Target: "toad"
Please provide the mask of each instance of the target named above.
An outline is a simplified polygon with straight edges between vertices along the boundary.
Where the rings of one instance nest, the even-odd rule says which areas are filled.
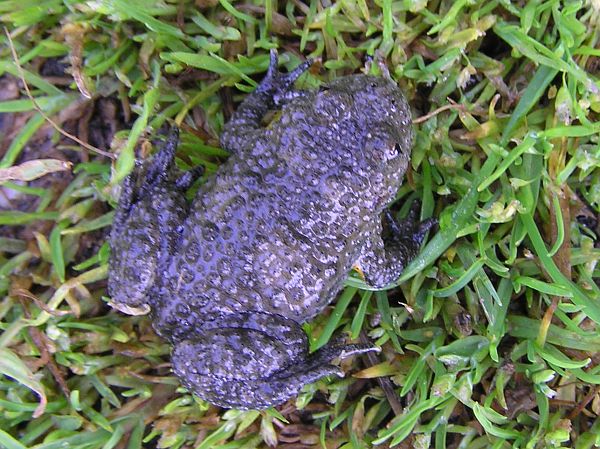
[[[254,93],[247,96],[222,131],[221,145],[231,153],[227,161],[201,186],[191,204],[185,200],[184,193],[203,171],[197,168],[180,174],[174,164],[179,132],[172,130],[162,148],[149,163],[139,165],[124,182],[110,237],[111,254],[108,287],[113,303],[122,310],[150,309],[156,332],[173,344],[173,370],[187,388],[212,404],[241,409],[260,409],[279,404],[298,394],[303,386],[330,374],[343,375],[341,370],[331,360],[375,349],[371,345],[345,344],[338,339],[310,355],[302,324],[317,315],[337,296],[353,266],[359,268],[369,286],[382,287],[397,279],[409,261],[416,255],[427,231],[435,224],[433,219],[418,222],[414,208],[407,219],[397,222],[387,210],[401,184],[409,162],[413,138],[410,109],[398,86],[389,79],[361,74],[342,77],[313,90],[296,90],[292,84],[311,65],[308,60],[286,75],[279,72],[276,52],[272,52],[268,72]],[[266,128],[261,122],[270,109],[281,111]]]

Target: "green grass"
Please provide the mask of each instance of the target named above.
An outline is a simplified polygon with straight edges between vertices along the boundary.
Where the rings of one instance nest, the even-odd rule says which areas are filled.
[[[90,152],[60,137],[24,94],[0,103],[0,112],[16,113],[21,125],[0,156],[0,201],[7,195],[14,200],[0,215],[0,448],[249,448],[270,446],[364,448],[372,445],[424,448],[591,448],[600,444],[600,293],[596,236],[575,219],[585,207],[596,215],[600,207],[599,85],[598,80],[598,2],[543,0],[515,4],[502,0],[415,1],[401,0],[322,2],[196,2],[215,5],[200,9],[190,0],[155,2],[138,1],[7,0],[0,3],[0,20],[9,30],[27,82],[41,110],[62,126],[75,125],[84,113],[60,115],[70,108],[83,112],[80,92],[116,99],[131,120],[111,143],[115,160]],[[372,292],[359,280],[351,277],[341,297],[306,327],[313,349],[323,345],[339,330],[356,339],[368,336],[384,349],[377,359],[346,361],[343,367],[358,375],[321,381],[306,388],[296,401],[266,412],[219,411],[183,390],[168,369],[169,346],[152,332],[148,317],[129,317],[111,310],[104,301],[108,251],[105,241],[119,184],[133,166],[136,147],[145,146],[163,124],[172,120],[184,127],[179,154],[181,167],[204,163],[210,175],[227,154],[218,148],[218,134],[234,102],[253,90],[266,69],[269,48],[278,48],[285,68],[294,68],[304,56],[321,59],[298,83],[305,88],[361,69],[366,55],[383,60],[411,102],[417,117],[454,103],[418,123],[411,168],[396,204],[404,214],[414,198],[422,200],[423,217],[438,216],[441,225],[395,286]],[[65,59],[77,80],[66,86],[40,76],[41,63],[53,58]],[[0,74],[12,79],[20,74],[3,34],[0,49]],[[59,182],[66,174],[49,153],[49,140],[74,161],[69,185]]]

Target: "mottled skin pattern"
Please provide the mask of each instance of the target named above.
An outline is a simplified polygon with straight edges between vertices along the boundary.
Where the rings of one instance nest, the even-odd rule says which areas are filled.
[[[197,178],[204,173],[204,167],[199,167],[182,174],[174,168],[174,158],[178,140],[178,131],[175,127],[171,132],[166,143],[150,164],[142,165],[125,179],[110,236],[111,256],[108,288],[115,306],[127,313],[133,313],[137,310],[148,311],[147,294],[156,281],[159,259],[168,257],[173,253],[182,230],[182,225],[188,213],[188,206],[184,197],[185,192]]]
[[[353,265],[359,266],[367,282],[379,288],[395,280],[416,253],[433,220],[418,223],[413,215],[399,224],[385,211],[400,186],[408,164],[413,136],[409,107],[397,86],[388,79],[362,75],[340,78],[314,91],[294,91],[292,83],[309,65],[308,61],[286,76],[277,72],[277,57],[273,54],[269,72],[258,88],[239,107],[221,136],[221,145],[232,153],[226,163],[201,187],[191,205],[186,205],[181,192],[199,173],[183,175],[178,183],[172,160],[177,137],[174,133],[155,157],[141,186],[135,174],[126,183],[111,236],[112,258],[108,285],[114,304],[122,310],[151,308],[155,330],[174,345],[172,360],[175,372],[189,389],[213,404],[239,408],[267,408],[295,396],[304,385],[330,374],[343,375],[330,360],[374,349],[368,346],[334,342],[310,355],[301,324],[318,314],[336,296]],[[264,114],[272,108],[282,109],[279,117],[266,128],[260,126]]]

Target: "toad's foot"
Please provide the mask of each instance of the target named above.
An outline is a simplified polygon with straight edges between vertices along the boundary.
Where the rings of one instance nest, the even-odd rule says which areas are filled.
[[[313,59],[307,59],[292,71],[288,73],[283,73],[278,71],[278,53],[273,48],[270,52],[270,64],[266,75],[259,85],[256,90],[257,93],[264,93],[271,97],[273,105],[280,107],[290,100],[302,94],[302,91],[293,89],[293,84],[313,63]]]
[[[275,106],[280,107],[292,98],[302,95],[303,91],[293,89],[293,84],[302,73],[312,64],[312,60],[306,60],[291,72],[284,74],[278,71],[278,58],[276,50],[271,50],[270,57],[270,64],[266,75],[254,92],[246,97],[224,128],[220,140],[222,147],[234,154],[240,152],[243,148],[254,145],[263,130],[261,122],[267,111]]]
[[[422,221],[418,221],[418,217],[420,205],[418,201],[414,201],[406,218],[400,221],[395,220],[389,209],[384,210],[384,234],[386,231],[386,224],[389,229],[389,236],[385,239],[390,242],[395,242],[408,248],[410,252],[414,253],[413,259],[418,252],[427,232],[435,226],[439,222],[434,218],[430,218]]]

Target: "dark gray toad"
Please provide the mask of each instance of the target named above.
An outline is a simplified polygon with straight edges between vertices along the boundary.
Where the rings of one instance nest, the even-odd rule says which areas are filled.
[[[232,155],[200,189],[190,205],[182,194],[202,171],[196,169],[181,175],[173,166],[178,132],[172,131],[166,143],[149,165],[140,167],[125,181],[110,238],[112,252],[109,276],[109,292],[115,305],[122,310],[151,308],[155,330],[173,344],[172,367],[185,386],[209,402],[227,407],[260,409],[275,405],[295,396],[304,385],[329,374],[344,374],[330,362],[335,358],[372,350],[368,345],[345,345],[338,340],[309,356],[307,338],[300,325],[318,314],[337,295],[353,265],[359,267],[368,283],[379,288],[395,280],[414,256],[433,220],[416,223],[414,213],[404,222],[396,222],[385,209],[394,198],[408,165],[413,136],[409,108],[399,88],[390,80],[366,75],[347,76],[322,86],[318,91],[298,91],[291,86],[310,63],[306,62],[287,75],[278,72],[276,54],[272,54],[270,69],[256,91],[241,104],[221,136],[221,143]],[[266,128],[260,125],[264,115],[272,108],[282,109],[279,117]]]

